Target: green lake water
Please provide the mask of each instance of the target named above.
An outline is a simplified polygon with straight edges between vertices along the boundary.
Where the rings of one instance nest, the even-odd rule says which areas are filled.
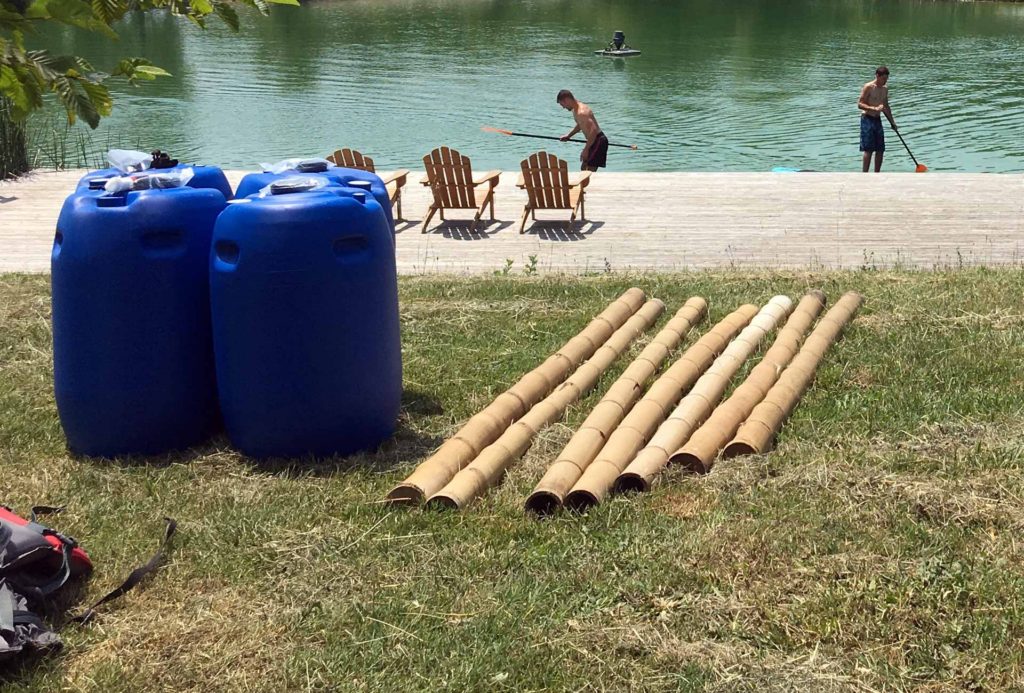
[[[893,115],[918,158],[933,170],[1003,172],[1024,170],[1024,4],[868,0],[309,0],[300,8],[277,8],[269,19],[245,12],[240,35],[211,20],[207,32],[165,15],[135,16],[122,23],[120,44],[70,30],[45,36],[49,48],[85,54],[100,69],[110,69],[118,55],[143,55],[174,75],[139,88],[117,86],[115,112],[91,138],[97,148],[113,142],[162,148],[181,158],[239,168],[292,156],[322,155],[347,145],[374,157],[381,168],[420,167],[423,154],[444,143],[472,157],[475,168],[513,168],[529,153],[543,146],[576,164],[578,145],[509,137],[481,132],[482,125],[560,136],[572,127],[570,115],[555,104],[556,91],[568,87],[591,106],[611,141],[639,145],[638,151],[611,150],[609,171],[765,171],[780,165],[831,171],[859,170],[857,96],[879,63],[890,66]],[[594,56],[619,28],[643,54],[637,58],[611,59]],[[914,169],[894,134],[888,132],[888,171]]]

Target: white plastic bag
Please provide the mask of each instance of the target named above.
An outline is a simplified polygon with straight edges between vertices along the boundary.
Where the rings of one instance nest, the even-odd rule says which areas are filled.
[[[134,173],[129,175],[112,177],[105,183],[104,190],[108,193],[115,193],[134,190],[165,189],[184,187],[194,176],[193,168],[189,167],[184,169],[155,172]]]
[[[144,152],[134,150],[112,149],[108,151],[107,159],[111,166],[125,173],[131,173],[143,171],[149,169],[152,163],[152,156]]]

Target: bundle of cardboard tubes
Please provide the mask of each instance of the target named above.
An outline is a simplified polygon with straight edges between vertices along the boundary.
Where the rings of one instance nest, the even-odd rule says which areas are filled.
[[[710,472],[717,458],[768,452],[782,426],[809,387],[824,356],[859,310],[864,298],[855,292],[846,293],[819,319],[827,300],[822,291],[811,291],[795,305],[788,296],[775,296],[762,307],[741,305],[704,334],[662,371],[671,354],[707,315],[707,300],[691,297],[664,326],[605,393],[526,500],[525,508],[538,515],[550,515],[565,507],[582,513],[614,493],[649,491],[659,474],[670,464],[701,474]],[[576,336],[472,418],[388,495],[389,501],[443,508],[464,508],[498,482],[509,467],[522,457],[541,430],[561,419],[569,407],[596,387],[603,373],[660,317],[666,306],[658,299],[645,300],[644,291],[632,287],[607,307]],[[747,375],[722,401],[734,378],[776,330],[775,339]]]

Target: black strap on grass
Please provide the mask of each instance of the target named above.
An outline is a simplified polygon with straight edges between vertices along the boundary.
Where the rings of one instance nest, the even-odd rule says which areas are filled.
[[[84,625],[95,615],[95,609],[103,604],[119,598],[139,584],[144,578],[160,566],[170,542],[176,531],[177,523],[173,518],[164,517],[166,523],[164,537],[158,550],[147,563],[134,569],[122,584],[89,607],[83,614],[72,618],[70,622],[77,622]]]

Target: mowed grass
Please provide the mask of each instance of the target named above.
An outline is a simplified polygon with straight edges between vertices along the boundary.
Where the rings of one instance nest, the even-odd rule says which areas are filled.
[[[233,452],[223,438],[182,455],[106,462],[68,457],[52,398],[48,277],[0,276],[0,501],[24,510],[34,503],[66,503],[69,509],[53,523],[81,540],[98,566],[81,602],[103,595],[157,547],[164,514],[179,519],[179,535],[167,566],[141,589],[105,610],[92,628],[66,627],[64,654],[13,674],[8,689],[23,691],[676,690],[1005,690],[1023,687],[1024,591],[1024,271],[982,269],[958,272],[712,273],[586,277],[409,278],[401,281],[405,390],[400,432],[378,452],[347,459],[257,465]],[[582,328],[605,304],[633,284],[664,300],[669,308],[649,336],[692,294],[708,298],[712,316],[683,345],[740,304],[821,287],[833,301],[846,289],[863,292],[867,304],[820,368],[816,382],[768,455],[719,462],[706,478],[669,472],[648,496],[616,497],[585,517],[561,515],[544,522],[523,515],[523,499],[626,360],[616,364],[594,394],[545,431],[499,486],[463,513],[396,509],[378,501],[457,426]]]

